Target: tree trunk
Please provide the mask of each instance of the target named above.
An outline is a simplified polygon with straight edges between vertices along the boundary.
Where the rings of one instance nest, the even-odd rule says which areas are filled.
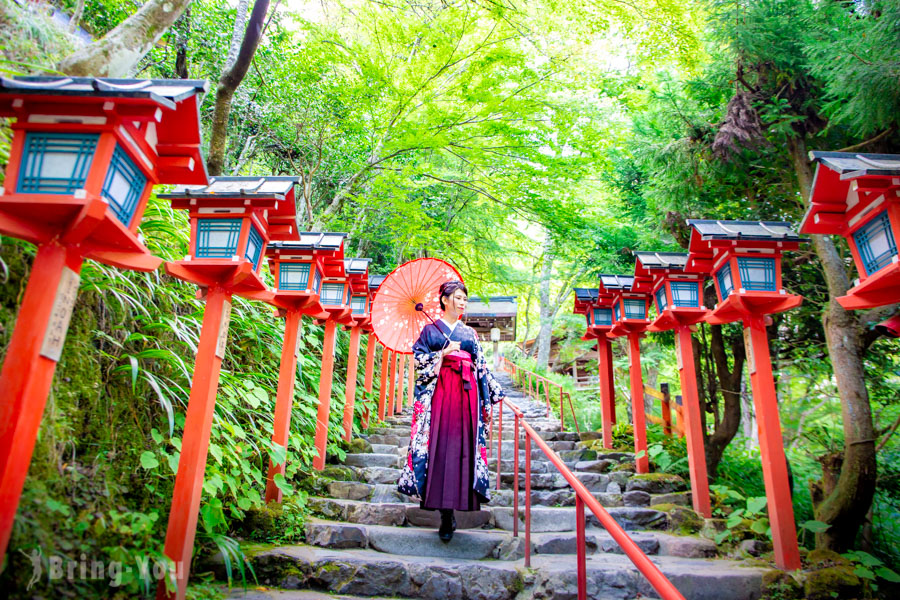
[[[188,51],[188,40],[191,30],[191,11],[189,6],[179,20],[181,25],[176,40],[176,50],[175,73],[176,77],[183,79],[187,79],[191,76],[189,74],[187,53]],[[176,22],[176,26],[180,25]]]
[[[121,23],[99,40],[62,59],[58,67],[60,71],[72,76],[117,77],[126,77],[130,75],[140,60],[144,57],[188,6],[192,0],[149,0],[133,15]]]
[[[536,342],[538,347],[536,363],[538,367],[547,367],[549,360],[550,348],[552,340],[552,310],[550,296],[550,283],[552,272],[553,259],[551,251],[552,242],[548,232],[542,245],[543,255],[543,262],[541,274],[539,293],[539,304],[540,326]]]
[[[813,247],[820,261],[830,298],[823,315],[823,322],[827,345],[840,398],[844,439],[843,459],[837,462],[840,466],[840,474],[834,484],[823,486],[823,499],[815,507],[815,518],[830,525],[829,529],[816,535],[816,547],[842,552],[850,549],[871,505],[875,491],[876,471],[875,435],[862,358],[862,330],[856,315],[840,306],[835,299],[845,294],[850,287],[850,282],[843,262],[830,236],[812,235]],[[808,161],[805,141],[801,138],[789,137],[788,147],[795,169],[801,194],[807,207],[813,175]]]
[[[227,73],[233,66],[237,58],[246,30],[247,12],[249,4],[249,0],[239,0],[236,10],[235,22],[234,22],[231,41],[224,68],[222,73]]]
[[[78,0],[75,8],[69,22],[68,29],[68,33],[74,33],[77,31],[79,23],[83,15],[85,0]]]
[[[731,353],[733,360],[733,366],[729,370],[726,343],[721,326],[710,326],[710,350],[715,366],[717,387],[722,397],[722,417],[716,419],[714,431],[705,437],[705,452],[709,476],[715,477],[724,452],[739,430],[741,419],[741,381],[745,356],[745,351],[742,339],[731,339]]]
[[[743,431],[746,439],[746,450],[759,447],[758,430],[751,396],[750,395],[750,384],[746,375],[741,379],[741,397],[743,409],[742,416]]]
[[[232,65],[222,75],[217,90],[207,167],[210,175],[221,175],[224,169],[228,122],[234,93],[244,78],[260,41],[265,18],[269,5],[269,0],[256,0],[236,57]]]

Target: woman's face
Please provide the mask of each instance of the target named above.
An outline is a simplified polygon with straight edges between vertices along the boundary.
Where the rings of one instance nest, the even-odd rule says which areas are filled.
[[[467,304],[467,295],[461,289],[457,289],[453,294],[446,298],[445,304],[449,309],[458,314],[464,314]]]

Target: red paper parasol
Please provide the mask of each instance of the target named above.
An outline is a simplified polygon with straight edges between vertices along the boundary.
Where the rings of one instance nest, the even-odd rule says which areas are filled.
[[[456,269],[445,261],[433,258],[420,258],[403,264],[390,273],[379,287],[373,302],[371,313],[371,323],[378,341],[392,351],[407,354],[411,353],[412,347],[419,337],[424,326],[442,316],[438,296],[440,285],[447,281],[462,280]]]

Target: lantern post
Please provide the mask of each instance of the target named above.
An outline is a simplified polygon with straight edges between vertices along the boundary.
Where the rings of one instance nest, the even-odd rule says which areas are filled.
[[[801,568],[788,473],[766,329],[768,315],[785,311],[800,305],[803,297],[789,294],[782,287],[781,256],[784,251],[796,250],[802,240],[790,227],[789,222],[687,220],[692,229],[687,271],[711,274],[720,303],[705,317],[708,323],[717,325],[742,320],[754,405],[758,424],[761,459],[776,562],[779,568],[790,570]]]
[[[351,441],[357,381],[359,348],[360,335],[370,322],[370,305],[368,279],[368,267],[370,259],[361,258],[345,259],[345,270],[349,281],[351,309],[350,320],[350,338],[343,421],[344,433],[344,441]]]
[[[364,391],[367,398],[371,398],[373,387],[374,374],[375,352],[377,342],[372,332],[367,330],[366,354],[364,382]],[[368,429],[369,423],[369,410],[367,406],[363,416],[361,425],[364,430]]]
[[[847,240],[859,278],[845,296],[836,299],[847,310],[865,309],[897,303],[900,299],[900,266],[897,242],[900,236],[900,154],[868,154],[813,151],[809,156],[817,165],[810,197],[810,206],[800,226],[800,233],[840,235]]]
[[[316,316],[324,311],[319,296],[325,261],[342,252],[344,233],[298,232],[295,222],[292,235],[287,234],[268,245],[266,253],[275,284],[275,290],[262,292],[257,297],[276,307],[276,316],[285,318],[284,340],[282,349],[273,425],[272,442],[286,449],[289,442],[290,422],[293,405],[300,342],[299,331],[303,315]],[[286,461],[276,465],[270,458],[265,493],[265,502],[282,502],[282,493],[275,481],[276,475],[285,476]]]
[[[188,210],[190,218],[190,253],[184,260],[165,263],[168,275],[198,285],[206,302],[185,421],[184,432],[165,543],[165,553],[176,565],[176,592],[169,594],[164,581],[159,584],[157,598],[184,598],[193,548],[221,364],[226,350],[232,298],[234,294],[253,298],[267,289],[260,275],[260,268],[270,237],[266,211],[277,211],[281,202],[287,202],[283,181],[269,181],[264,177],[242,178],[212,178],[207,186],[179,187],[173,193],[160,194],[158,198],[170,200],[173,208]]]
[[[411,408],[415,402],[415,359],[413,354],[409,355],[408,368],[408,389],[407,394],[408,402]]]
[[[378,344],[371,321],[371,316],[364,327],[367,337],[366,366],[364,388],[366,393],[369,398],[373,397],[374,370],[375,368],[375,354]],[[382,275],[370,275],[368,282],[368,294],[369,298],[368,311],[371,315],[371,310],[375,294],[386,276]],[[363,416],[362,425],[362,429],[368,429],[369,425],[370,414],[367,406]]]
[[[574,313],[586,315],[587,330],[582,340],[597,340],[599,380],[601,402],[601,414],[603,447],[611,450],[613,446],[612,430],[616,421],[614,383],[611,342],[608,335],[613,325],[613,294],[604,289],[592,288],[575,288]]]
[[[378,413],[379,421],[384,422],[386,415],[386,410],[388,386],[387,382],[388,380],[390,352],[385,346],[382,346],[382,353],[379,386],[379,398]]]
[[[387,416],[394,416],[396,386],[397,378],[397,372],[398,354],[395,352],[390,352],[390,367],[387,408]]]
[[[405,379],[407,379],[406,374],[406,355],[401,353],[399,356],[397,389],[397,403],[396,410],[397,414],[402,413],[404,406],[404,395]]]
[[[629,370],[636,463],[636,472],[642,474],[649,473],[649,459],[647,452],[646,419],[644,399],[644,388],[641,368],[640,351],[640,341],[649,325],[648,314],[649,294],[642,283],[631,276],[601,275],[601,288],[613,294],[613,325],[610,331],[610,337],[626,337],[628,346]]]
[[[0,77],[0,117],[12,119],[13,136],[0,201],[0,233],[36,244],[37,250],[0,375],[0,564],[4,558],[57,363],[60,359],[79,286],[81,265],[86,258],[123,269],[154,271],[162,261],[150,254],[137,230],[153,185],[179,183],[206,184],[207,176],[200,152],[199,99],[207,89],[206,81],[72,78],[68,77]]]
[[[700,405],[697,384],[697,376],[692,343],[691,328],[705,319],[708,312],[703,305],[702,284],[706,274],[684,272],[689,256],[685,253],[675,253],[635,252],[636,261],[635,278],[645,283],[656,303],[658,317],[648,326],[648,331],[659,332],[675,329],[676,356],[682,389],[685,418],[684,428],[686,435],[693,507],[696,512],[708,518],[712,516]],[[664,419],[670,432],[670,425],[667,421],[668,405],[663,407]]]
[[[353,322],[352,318],[351,297],[349,281],[346,271],[342,248],[339,258],[337,255],[324,261],[324,270],[320,293],[320,301],[324,311],[317,316],[318,323],[324,325],[323,355],[319,387],[319,400],[315,440],[317,454],[313,461],[313,469],[324,470],[330,417],[330,408],[335,350],[336,329],[338,324],[349,325]]]

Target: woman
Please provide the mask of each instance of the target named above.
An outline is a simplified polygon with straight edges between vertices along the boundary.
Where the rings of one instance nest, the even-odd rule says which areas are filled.
[[[503,399],[503,391],[488,369],[475,331],[458,320],[467,305],[467,289],[461,281],[449,281],[441,285],[438,298],[445,315],[434,324],[426,325],[413,348],[416,368],[415,400],[408,458],[398,484],[399,492],[419,499],[423,509],[440,510],[441,518],[439,536],[442,541],[450,542],[456,526],[453,510],[471,511],[480,510],[480,502],[489,502],[486,442],[486,428],[490,421],[490,405]]]

